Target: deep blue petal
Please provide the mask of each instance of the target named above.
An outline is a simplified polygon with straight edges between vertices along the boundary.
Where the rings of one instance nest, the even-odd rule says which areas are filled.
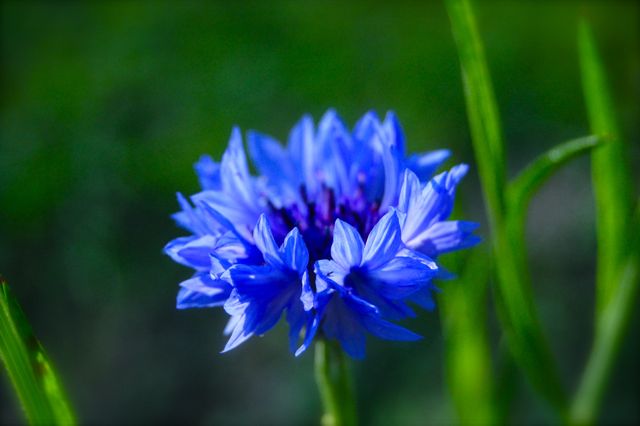
[[[365,330],[358,315],[349,308],[342,297],[333,296],[328,304],[326,309],[323,326],[323,332],[327,338],[338,340],[345,352],[355,359],[362,359],[365,355],[366,337]]]
[[[432,292],[432,286],[426,286],[410,296],[408,300],[416,304],[422,308],[426,310],[431,311],[435,309],[436,305]]]
[[[420,340],[423,337],[405,328],[384,320],[379,317],[372,315],[370,315],[363,318],[363,327],[372,334],[380,338],[387,340],[412,341]]]

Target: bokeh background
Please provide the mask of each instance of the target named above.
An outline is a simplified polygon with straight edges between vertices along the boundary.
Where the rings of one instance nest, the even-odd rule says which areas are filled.
[[[58,368],[83,424],[193,423],[198,424],[315,424],[321,409],[313,380],[312,352],[296,360],[288,353],[284,326],[223,356],[225,314],[220,310],[177,311],[174,307],[177,283],[191,274],[161,253],[164,244],[181,233],[168,216],[176,209],[175,192],[194,193],[198,186],[191,164],[204,152],[220,157],[233,125],[260,130],[284,140],[292,124],[306,111],[318,118],[328,107],[335,107],[350,124],[368,109],[396,111],[403,124],[411,151],[450,147],[454,162],[470,162],[473,172],[459,191],[466,218],[484,223],[483,207],[474,170],[456,51],[442,2],[178,2],[62,2],[2,1],[0,20],[0,271],[13,287],[36,332]],[[578,17],[585,16],[591,20],[607,65],[618,114],[639,176],[640,12],[637,2],[489,2],[476,4],[508,143],[509,167],[514,173],[540,152],[564,140],[589,134],[581,91],[575,35]],[[588,352],[592,333],[595,236],[588,158],[573,162],[553,178],[533,201],[528,228],[530,257],[538,307],[568,388],[574,388]],[[411,425],[454,423],[456,419],[446,388],[440,318],[437,310],[406,324],[427,337],[419,343],[369,342],[367,359],[354,365],[360,416],[369,425]],[[603,407],[603,423],[638,422],[638,318],[636,314]],[[554,419],[521,378],[516,381],[511,419],[517,424],[534,424]],[[4,372],[0,374],[0,422],[10,424],[22,419]],[[497,348],[500,334],[492,315],[487,318]],[[453,281],[442,284],[444,298]]]

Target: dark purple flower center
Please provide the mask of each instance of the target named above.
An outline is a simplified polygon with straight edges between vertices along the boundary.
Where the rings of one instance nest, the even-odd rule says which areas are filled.
[[[368,201],[361,186],[352,196],[344,196],[337,198],[333,189],[323,185],[316,200],[309,200],[305,186],[300,187],[301,198],[306,209],[302,209],[296,204],[280,208],[276,208],[273,204],[269,204],[272,228],[277,240],[283,238],[292,228],[297,227],[302,235],[309,251],[310,265],[321,259],[331,258],[330,251],[333,240],[333,230],[336,219],[340,219],[356,228],[364,241],[381,216],[379,209],[380,200]]]

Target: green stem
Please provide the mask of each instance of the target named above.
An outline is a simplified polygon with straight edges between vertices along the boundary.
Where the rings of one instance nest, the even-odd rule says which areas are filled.
[[[324,412],[321,423],[324,426],[353,426],[357,425],[354,395],[351,384],[346,357],[340,347],[333,343],[320,339],[315,343],[315,377],[324,407]]]

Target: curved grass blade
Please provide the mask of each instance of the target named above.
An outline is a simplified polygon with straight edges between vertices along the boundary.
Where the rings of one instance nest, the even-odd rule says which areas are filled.
[[[595,136],[588,136],[575,139],[559,144],[540,156],[527,166],[510,184],[508,190],[508,206],[513,210],[512,214],[519,217],[525,218],[528,203],[537,189],[555,172],[572,159],[591,150],[596,147],[602,144],[599,138]]]
[[[563,420],[567,414],[567,400],[550,350],[542,330],[534,303],[527,267],[524,234],[520,226],[521,218],[507,217],[508,211],[505,205],[505,160],[498,112],[481,41],[469,0],[447,0],[446,3],[461,64],[471,133],[485,199],[487,212],[492,231],[497,273],[498,277],[496,291],[497,308],[509,347],[515,360],[538,392],[552,405]]]
[[[0,278],[0,355],[29,422],[34,425],[70,425],[75,424],[75,419],[61,385],[49,360],[42,346],[34,336],[24,314],[5,281]]]
[[[598,316],[614,298],[616,289],[620,284],[617,276],[620,264],[628,250],[628,231],[632,213],[632,187],[628,159],[625,152],[625,146],[616,123],[612,100],[607,87],[604,67],[598,53],[592,32],[586,22],[582,21],[579,26],[578,41],[583,89],[592,133],[607,139],[607,145],[592,154],[592,178],[595,198],[598,247],[596,291],[596,312]]]

